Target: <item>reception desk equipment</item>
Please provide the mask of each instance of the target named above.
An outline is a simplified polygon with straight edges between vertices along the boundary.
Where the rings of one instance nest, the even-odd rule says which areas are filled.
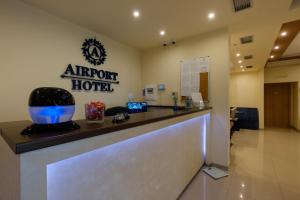
[[[92,200],[142,200],[173,200],[178,197],[204,163],[206,152],[206,146],[209,135],[210,116],[211,108],[182,110],[174,111],[169,108],[160,108],[150,107],[148,112],[132,114],[128,121],[117,124],[111,123],[111,118],[107,117],[103,124],[89,124],[84,120],[75,121],[82,127],[78,130],[56,133],[47,133],[31,135],[21,135],[20,133],[31,121],[0,123],[1,132],[0,143],[0,199],[11,200],[79,200],[85,199]]]

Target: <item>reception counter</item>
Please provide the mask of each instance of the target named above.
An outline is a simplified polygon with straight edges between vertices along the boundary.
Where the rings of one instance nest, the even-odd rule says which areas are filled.
[[[110,118],[106,118],[104,124],[89,124],[84,120],[75,121],[82,127],[77,130],[67,132],[38,134],[27,136],[19,134],[26,126],[30,125],[30,121],[0,123],[1,132],[0,143],[0,199],[11,200],[80,200],[84,199],[93,200],[128,200],[152,199],[173,200],[177,198],[204,163],[205,156],[207,149],[206,145],[209,135],[210,114],[211,108],[195,109],[174,111],[169,108],[151,108],[145,113],[132,114],[128,121],[116,124],[112,123]]]

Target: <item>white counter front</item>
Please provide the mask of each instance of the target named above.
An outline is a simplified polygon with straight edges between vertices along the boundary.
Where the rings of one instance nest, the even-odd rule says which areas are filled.
[[[89,138],[66,143],[21,154],[15,154],[6,146],[4,141],[0,137],[0,157],[6,159],[6,166],[0,165],[0,174],[5,178],[13,174],[9,187],[0,181],[0,199],[11,200],[108,200],[175,200],[204,163],[210,120],[210,110],[206,110],[131,128]],[[16,165],[20,167],[7,168]],[[1,192],[5,189],[5,193]]]

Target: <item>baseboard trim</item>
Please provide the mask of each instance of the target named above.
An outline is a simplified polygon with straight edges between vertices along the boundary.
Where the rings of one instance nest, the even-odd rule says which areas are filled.
[[[191,184],[199,173],[200,173],[204,166],[205,168],[206,165],[204,163],[196,173],[185,187],[183,190],[176,199],[177,200],[179,200],[185,192],[187,189]]]
[[[300,132],[300,130],[294,127],[289,127],[291,128],[298,132]]]

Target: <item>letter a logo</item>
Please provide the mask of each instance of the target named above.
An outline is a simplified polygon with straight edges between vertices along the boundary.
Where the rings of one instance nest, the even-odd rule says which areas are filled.
[[[81,49],[84,56],[88,62],[94,65],[99,65],[104,64],[104,62],[106,59],[106,52],[103,45],[98,41],[95,39],[86,39],[83,44]]]
[[[99,58],[100,57],[98,52],[97,47],[93,47],[93,49],[91,53],[91,57],[92,56],[95,58]]]

